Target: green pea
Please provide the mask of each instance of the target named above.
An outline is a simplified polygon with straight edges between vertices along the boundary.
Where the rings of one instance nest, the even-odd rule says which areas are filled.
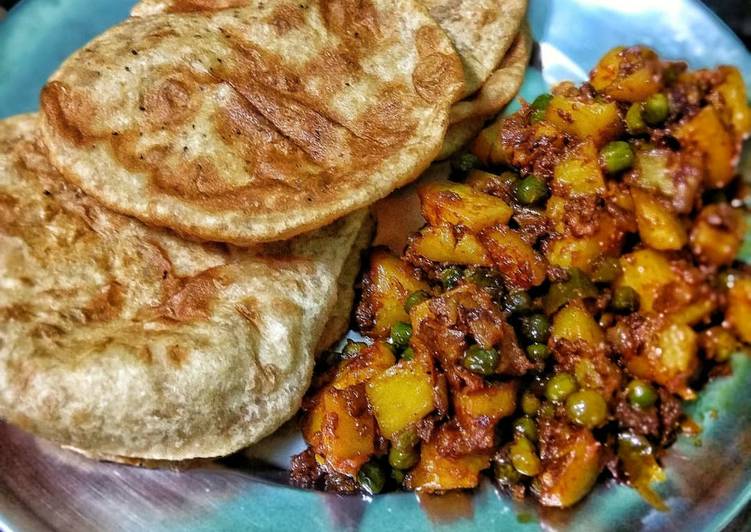
[[[411,293],[406,299],[403,307],[407,313],[410,313],[413,308],[423,302],[430,299],[430,294],[423,290],[419,290]]]
[[[647,382],[639,379],[635,379],[630,382],[626,389],[628,401],[632,405],[639,408],[649,408],[657,402],[658,395],[655,389]]]
[[[532,109],[529,116],[531,124],[535,124],[544,120],[547,112],[543,109]]]
[[[462,277],[462,271],[460,267],[454,266],[450,266],[442,270],[440,274],[440,280],[445,289],[449,289],[455,286]]]
[[[528,476],[535,476],[541,472],[541,463],[533,444],[526,437],[517,437],[515,441],[511,446],[509,452],[512,464],[517,471],[523,475]]]
[[[532,307],[532,298],[528,293],[522,290],[512,290],[504,296],[503,305],[505,310],[513,314],[524,314],[530,311]]]
[[[602,395],[592,390],[581,390],[570,394],[566,400],[566,410],[568,415],[571,420],[578,424],[591,429],[600,426],[606,421],[608,413],[607,408],[607,404]]]
[[[547,342],[549,335],[550,323],[548,317],[543,314],[538,313],[524,318],[521,322],[521,327],[523,335],[530,341],[536,343],[543,343]]]
[[[657,93],[650,96],[643,104],[643,118],[649,125],[656,126],[662,123],[667,119],[669,112],[669,102],[667,96],[663,93]]]
[[[407,347],[412,335],[412,328],[410,324],[403,322],[396,322],[391,328],[390,341],[393,346],[399,349],[403,349]]]
[[[392,445],[400,448],[407,449],[414,448],[419,442],[419,436],[415,428],[411,427],[406,429],[397,435],[393,440]]]
[[[553,97],[550,93],[544,93],[539,95],[538,95],[532,103],[531,106],[533,109],[546,110],[549,104]]]
[[[628,286],[620,286],[614,291],[611,303],[613,309],[619,312],[630,313],[638,310],[640,301],[639,298],[639,294],[632,288]]]
[[[560,308],[573,299],[580,298],[597,297],[598,293],[597,288],[587,276],[577,268],[573,268],[568,271],[568,279],[562,282],[554,283],[550,288],[544,299],[543,308],[547,314],[553,314]]]
[[[609,173],[614,174],[630,168],[634,162],[634,152],[630,145],[624,141],[614,141],[605,145],[600,152],[600,159],[603,166]]]
[[[479,167],[481,162],[478,157],[471,153],[466,152],[457,155],[451,159],[451,165],[454,170],[460,173],[466,173],[475,168]]]
[[[578,385],[574,376],[566,372],[562,372],[554,375],[547,383],[545,387],[545,395],[550,401],[557,402],[563,402],[566,398],[577,390]]]
[[[406,475],[407,474],[403,471],[398,469],[392,469],[391,472],[391,477],[398,485],[402,486],[405,479]]]
[[[368,346],[368,344],[361,342],[356,342],[351,340],[347,340],[347,342],[342,351],[342,358],[346,359],[355,357],[360,351]]]
[[[407,347],[401,354],[400,358],[409,361],[414,360],[415,355],[414,351],[411,347]]]
[[[514,421],[512,428],[515,434],[526,437],[528,439],[533,442],[537,441],[538,437],[538,432],[536,423],[529,416],[523,416]]]
[[[521,401],[522,410],[526,415],[531,416],[537,413],[541,405],[541,401],[533,393],[529,392],[525,392],[522,397],[522,403]]]
[[[357,475],[358,482],[363,490],[372,495],[380,493],[382,491],[386,481],[386,470],[378,461],[372,460],[363,465],[360,469]]]
[[[485,349],[478,345],[473,345],[465,352],[462,363],[465,368],[475,373],[486,376],[492,375],[495,371],[499,358],[498,352],[492,348]]]
[[[637,135],[645,132],[647,127],[642,115],[643,115],[642,107],[643,107],[641,103],[633,103],[629,108],[626,114],[625,120],[628,133],[632,135]]]
[[[610,283],[614,281],[620,272],[620,264],[618,259],[613,257],[604,257],[597,265],[591,275],[591,280],[597,283]]]
[[[505,459],[501,460],[497,460],[494,465],[493,471],[495,479],[502,485],[509,486],[516,484],[521,480],[521,476],[510,461],[509,459]]]
[[[417,450],[415,447],[407,448],[392,446],[389,452],[388,457],[389,465],[395,469],[406,470],[411,468],[416,465],[419,459],[419,455]]]
[[[534,175],[529,175],[516,184],[515,192],[517,200],[522,204],[527,205],[532,205],[542,200],[549,193],[547,185],[543,179]]]
[[[535,343],[527,346],[526,351],[529,357],[534,360],[544,360],[548,358],[550,354],[550,350],[545,344]]]

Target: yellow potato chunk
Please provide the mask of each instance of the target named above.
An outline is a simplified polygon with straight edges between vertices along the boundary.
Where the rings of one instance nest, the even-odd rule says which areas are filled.
[[[471,151],[483,164],[504,164],[508,162],[509,157],[504,148],[500,138],[500,134],[503,127],[503,119],[498,119],[489,126],[482,130],[473,143],[471,147]]]
[[[693,253],[703,262],[719,266],[731,264],[736,257],[742,244],[745,231],[745,222],[741,211],[726,205],[711,204],[704,207],[697,218],[691,233],[691,245]]]
[[[594,347],[598,346],[604,342],[604,336],[600,327],[594,319],[592,315],[587,311],[579,300],[575,300],[567,305],[555,315],[552,326],[551,335],[554,341],[564,339],[570,341],[582,341]]]
[[[379,426],[383,435],[390,438],[420,420],[434,409],[432,376],[418,361],[403,361],[368,382],[367,389],[367,396]]]
[[[454,395],[454,401],[457,414],[460,419],[467,418],[486,418],[489,424],[494,424],[499,420],[512,414],[516,407],[516,395],[517,385],[514,381],[489,386],[480,390],[459,392]]]
[[[598,260],[604,255],[612,254],[619,251],[623,233],[616,226],[612,217],[604,215],[600,217],[598,231],[594,234],[578,238],[573,236],[564,236],[551,241],[546,250],[546,258],[550,264],[563,268],[577,268],[586,273],[591,273]]]
[[[418,191],[421,201],[423,215],[431,226],[438,226],[444,224],[465,226],[472,231],[478,232],[487,227],[498,224],[507,224],[512,214],[512,208],[499,198],[478,191],[467,185],[445,181],[428,183]]]
[[[331,385],[338,389],[343,389],[366,382],[395,364],[396,360],[391,347],[383,341],[379,341],[371,346],[364,348],[356,357],[342,362]]]
[[[679,217],[668,208],[659,198],[647,192],[634,188],[631,192],[634,203],[636,218],[641,238],[649,246],[658,250],[679,250],[687,243],[688,237]]]
[[[688,387],[688,381],[692,378],[698,367],[698,335],[692,328],[687,325],[670,321],[662,328],[656,332],[654,336],[644,348],[643,353],[627,361],[627,368],[637,377],[658,383],[687,400],[693,398],[696,394]]]
[[[412,239],[408,247],[407,256],[410,257],[416,255],[435,262],[457,264],[491,266],[492,260],[477,236],[471,233],[457,234],[451,226],[444,225],[436,227],[425,227]]]
[[[705,154],[705,182],[707,186],[714,188],[722,187],[728,184],[734,175],[738,148],[733,138],[723,124],[714,108],[709,106],[702,109],[699,113],[677,128],[674,135],[680,140],[683,148],[687,149],[696,148]]]
[[[669,261],[662,253],[649,249],[644,249],[622,256],[620,262],[622,273],[618,282],[618,286],[628,286],[634,289],[640,296],[640,313],[649,313],[653,311],[654,305],[662,290],[671,284],[677,282],[678,278]]]
[[[751,277],[745,276],[741,276],[736,279],[728,294],[728,305],[726,315],[727,320],[741,340],[746,343],[751,343]]]
[[[303,435],[316,453],[321,456],[334,470],[347,475],[354,476],[362,465],[366,462],[375,451],[374,441],[375,437],[375,422],[372,415],[363,407],[356,417],[352,414],[351,397],[349,393],[328,387],[319,392],[317,404],[308,416],[306,424],[303,428]]]
[[[713,105],[718,111],[723,122],[727,125],[732,127],[736,137],[743,138],[751,132],[751,109],[748,104],[744,81],[737,68],[729,66],[722,66],[717,69],[725,74],[725,81],[715,89],[715,94],[710,96]]]
[[[617,47],[605,54],[590,74],[590,82],[597,91],[608,95],[619,101],[630,102],[637,102],[645,100],[650,96],[661,90],[661,66],[658,56],[653,50],[643,47],[633,47],[629,48]]]
[[[387,251],[380,249],[375,249],[371,255],[370,267],[365,276],[363,283],[363,298],[358,311],[358,322],[363,332],[370,333],[379,336],[387,336],[392,326],[399,321],[408,322],[410,318],[404,308],[404,302],[409,295],[418,290],[429,290],[429,285],[418,277],[417,270]]]
[[[479,481],[479,473],[490,465],[490,454],[472,454],[459,457],[450,457],[440,455],[435,444],[431,442],[422,445],[420,461],[413,471],[407,476],[407,483],[408,487],[417,491],[431,492],[476,487]]]
[[[613,102],[602,102],[594,101],[584,102],[557,95],[552,98],[546,111],[545,120],[550,122],[560,129],[581,139],[590,139],[597,147],[601,146],[618,135],[622,129],[622,124],[617,104]]]
[[[554,194],[566,197],[577,197],[605,193],[605,180],[598,159],[599,155],[597,149],[591,140],[586,140],[578,145],[575,149],[569,151],[566,157],[555,166],[552,187]]]
[[[528,243],[524,241],[519,233],[507,227],[501,226],[496,226],[483,231],[480,236],[482,242],[490,254],[497,268],[503,276],[506,282],[516,287],[525,289],[542,284],[546,277],[546,268],[544,260],[539,255]]]
[[[588,429],[578,429],[568,438],[564,447],[558,450],[557,455],[554,459],[543,461],[543,470],[536,480],[539,500],[543,505],[564,508],[569,507],[581,500],[593,487],[602,468],[602,446],[594,437]]]

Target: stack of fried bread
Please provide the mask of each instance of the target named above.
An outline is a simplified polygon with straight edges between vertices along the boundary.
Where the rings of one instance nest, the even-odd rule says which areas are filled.
[[[513,98],[521,83],[532,43],[524,24],[525,0],[145,0],[133,7],[132,16],[74,53],[49,80],[41,94],[41,113],[0,120],[0,418],[50,440],[97,458],[116,460],[179,460],[227,455],[270,434],[296,412],[310,381],[316,353],[339,340],[347,330],[361,252],[369,243],[373,227],[366,207],[415,179],[435,160],[455,153]]]

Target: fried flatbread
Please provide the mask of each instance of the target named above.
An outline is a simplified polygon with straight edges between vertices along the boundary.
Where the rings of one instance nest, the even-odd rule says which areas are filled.
[[[314,229],[376,200],[417,177],[440,150],[451,104],[461,97],[464,71],[449,38],[416,0],[271,0],[221,1],[185,0],[168,3],[170,12],[131,18],[112,28],[70,57],[42,90],[43,134],[53,162],[65,178],[110,208],[151,224],[170,227],[187,236],[242,245],[283,239]]]
[[[337,298],[336,284],[367,215],[362,210],[332,225],[287,242],[247,249],[187,242],[167,230],[150,228],[135,220],[109,211],[63,180],[47,161],[45,150],[34,138],[36,119],[27,115],[0,123],[0,417],[45,438],[93,456],[163,460],[177,460],[225,455],[253,443],[273,431],[296,411],[310,380],[316,346]]]
[[[500,65],[519,30],[527,8],[527,0],[420,0],[450,37],[462,60],[465,73],[465,97],[477,91]]]
[[[436,159],[445,159],[460,149],[476,136],[482,128],[487,119],[497,114],[514,98],[522,84],[533,44],[531,35],[528,27],[525,22],[522,28],[499,68],[490,77],[480,90],[471,98],[457,103],[452,107],[449,126],[442,149]]]

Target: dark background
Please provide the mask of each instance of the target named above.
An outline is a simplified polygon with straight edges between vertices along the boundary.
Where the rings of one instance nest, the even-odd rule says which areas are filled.
[[[706,4],[720,16],[743,40],[748,48],[751,49],[751,0],[704,0]],[[19,0],[0,0],[0,5],[7,9],[16,4]],[[613,1],[625,1],[623,0],[610,0]]]
[[[705,3],[725,21],[745,43],[747,48],[751,50],[751,0],[705,0]],[[730,525],[725,532],[739,532],[751,530],[751,508],[746,508]],[[0,6],[8,9],[19,1],[17,0],[0,0]],[[611,0],[614,1],[625,1],[623,0]]]

